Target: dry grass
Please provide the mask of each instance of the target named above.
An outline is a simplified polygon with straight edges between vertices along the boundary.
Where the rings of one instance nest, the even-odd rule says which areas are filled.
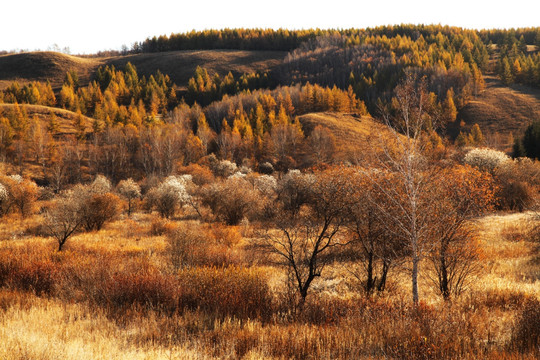
[[[87,83],[95,70],[104,63],[102,59],[88,59],[59,53],[49,52],[32,52],[28,53],[6,55],[0,56],[0,88],[8,87],[14,81],[18,81],[22,83],[33,81],[50,81],[53,88],[60,88],[64,80],[66,72],[73,70],[77,73],[82,83]]]
[[[329,130],[336,140],[337,152],[335,158],[341,160],[348,160],[360,158],[366,154],[366,147],[380,144],[372,142],[380,141],[379,137],[383,138],[390,133],[388,128],[384,125],[375,121],[371,118],[366,116],[359,116],[355,114],[350,114],[326,112],[324,113],[312,113],[300,116],[299,119],[301,123],[306,137],[308,136],[315,127],[319,125]]]
[[[512,133],[514,137],[520,136],[526,127],[533,121],[540,119],[540,92],[539,90],[520,85],[515,85],[511,87],[503,86],[501,82],[493,76],[485,76],[486,88],[479,96],[468,103],[464,108],[460,110],[457,122],[461,121],[465,122],[465,130],[469,131],[474,124],[478,124],[485,135],[499,133],[503,138],[503,142],[507,140],[508,135]],[[512,144],[502,143],[502,149],[510,147]]]
[[[303,312],[293,313],[288,306],[283,270],[271,264],[247,268],[240,264],[221,269],[196,265],[177,272],[170,266],[166,235],[150,236],[155,215],[135,213],[131,219],[123,218],[108,224],[98,232],[80,234],[70,239],[63,254],[55,253],[52,239],[12,235],[40,223],[39,215],[24,220],[14,217],[3,218],[0,224],[0,264],[12,272],[0,272],[0,279],[7,279],[0,292],[0,359],[183,359],[189,358],[300,359],[314,358],[339,359],[455,359],[534,359],[538,354],[533,351],[519,352],[513,347],[514,339],[534,329],[535,323],[524,319],[521,314],[535,313],[534,300],[540,299],[540,280],[531,276],[540,269],[540,264],[534,262],[536,244],[518,234],[527,232],[530,214],[493,215],[479,220],[480,244],[486,266],[467,293],[449,303],[441,300],[425,277],[420,280],[422,304],[417,308],[411,306],[409,277],[398,269],[391,274],[387,292],[367,300],[353,285],[347,271],[340,264],[327,268],[323,276],[315,282]],[[254,235],[247,228],[208,224],[177,219],[174,226],[188,226],[206,237],[211,250],[234,251],[236,260],[247,264],[257,264],[251,257],[260,256],[243,250],[250,242],[240,234]],[[516,324],[523,324],[523,330],[514,330]]]

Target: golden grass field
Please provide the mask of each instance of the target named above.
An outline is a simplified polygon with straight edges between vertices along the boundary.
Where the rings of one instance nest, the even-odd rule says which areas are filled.
[[[70,239],[64,252],[57,254],[53,240],[32,235],[34,228],[41,223],[41,214],[23,220],[13,213],[0,222],[0,256],[3,262],[10,261],[36,276],[32,266],[54,269],[53,284],[40,294],[14,282],[0,287],[0,359],[7,359],[245,359],[338,359],[402,359],[466,358],[471,359],[535,359],[539,349],[521,353],[511,346],[517,319],[528,302],[540,299],[540,268],[538,240],[529,236],[531,226],[539,226],[532,213],[490,215],[477,221],[477,232],[482,256],[482,269],[475,277],[470,288],[462,296],[447,303],[436,294],[425,276],[421,278],[421,303],[418,309],[411,306],[409,277],[396,271],[392,275],[386,292],[368,299],[356,291],[355,283],[346,269],[351,263],[332,266],[314,285],[303,315],[291,318],[285,313],[275,312],[269,317],[239,318],[194,308],[170,312],[141,302],[119,306],[112,297],[100,297],[106,289],[118,290],[110,280],[124,273],[128,280],[141,278],[158,279],[176,274],[170,267],[166,236],[155,233],[157,228],[173,228],[187,221],[181,219],[165,222],[154,215],[136,212],[131,219],[121,217],[98,232],[84,233]],[[206,255],[209,259],[227,254],[225,262],[227,266],[252,268],[263,275],[270,286],[273,302],[279,304],[284,295],[284,271],[250,248],[254,233],[250,224],[233,227],[188,222],[215,239],[231,238],[209,246]],[[226,304],[228,295],[221,288],[217,300]],[[264,308],[272,305],[260,303],[256,305]],[[243,293],[231,296],[247,296]]]

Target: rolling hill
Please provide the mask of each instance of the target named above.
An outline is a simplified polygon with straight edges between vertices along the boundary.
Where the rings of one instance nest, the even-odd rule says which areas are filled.
[[[351,113],[337,113],[325,112],[323,113],[310,113],[298,117],[306,137],[310,135],[311,131],[317,126],[321,126],[329,130],[335,139],[337,154],[336,158],[343,160],[357,160],[364,159],[368,154],[365,149],[369,147],[372,148],[390,134],[387,126],[376,121],[370,117]]]
[[[216,72],[224,76],[230,71],[237,74],[259,71],[266,71],[280,64],[286,53],[278,51],[205,50],[200,51],[179,51],[160,53],[150,53],[102,58],[85,58],[52,52],[33,52],[0,56],[0,89],[4,88],[14,81],[24,83],[32,81],[50,81],[53,88],[58,90],[61,86],[67,71],[74,70],[79,76],[81,85],[86,85],[100,65],[113,65],[117,67],[123,67],[128,61],[136,66],[139,74],[148,76],[158,70],[170,76],[173,82],[181,88],[186,85],[189,79],[193,74],[197,66],[202,66],[208,69],[211,73]]]
[[[540,90],[520,85],[504,86],[501,81],[492,76],[485,76],[486,89],[476,99],[472,99],[466,106],[459,111],[457,123],[465,122],[465,129],[469,129],[476,123],[479,125],[483,133],[487,135],[498,133],[504,137],[508,137],[511,132],[515,136],[519,136],[531,122],[536,120],[540,120]]]

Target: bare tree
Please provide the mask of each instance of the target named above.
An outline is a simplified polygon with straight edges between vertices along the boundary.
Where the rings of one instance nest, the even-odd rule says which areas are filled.
[[[69,238],[79,230],[82,224],[82,218],[80,215],[81,202],[71,190],[57,198],[52,206],[47,211],[44,216],[44,225],[49,235],[56,239],[58,246],[58,251],[62,251],[63,247]]]
[[[406,78],[396,89],[393,111],[382,111],[383,119],[392,134],[381,142],[382,154],[378,154],[378,165],[386,175],[374,178],[366,171],[367,177],[372,179],[373,183],[381,193],[384,200],[377,205],[379,210],[385,217],[386,227],[390,234],[401,240],[410,254],[412,266],[411,271],[412,295],[414,304],[419,302],[418,283],[419,265],[423,258],[431,249],[433,245],[433,229],[431,225],[429,209],[431,202],[435,199],[430,181],[436,170],[425,157],[425,143],[422,137],[423,131],[427,129],[433,121],[428,112],[428,96],[424,81],[419,81],[410,73]]]
[[[349,198],[352,191],[349,181],[343,176],[341,168],[334,168],[318,174],[310,192],[308,201],[298,209],[288,207],[281,200],[276,204],[274,216],[264,236],[265,242],[271,251],[278,255],[285,261],[290,277],[294,280],[295,286],[300,296],[300,306],[304,303],[309,290],[314,280],[321,275],[325,267],[333,261],[331,254],[338,246],[348,243],[338,235],[343,223],[343,212],[346,208],[346,203],[340,200]]]
[[[353,257],[359,262],[359,266],[353,266],[350,272],[363,284],[366,294],[369,295],[375,290],[384,292],[390,268],[404,256],[403,242],[398,240],[388,231],[384,216],[379,209],[384,199],[377,186],[363,176],[359,168],[349,175],[351,184],[354,188],[354,192],[349,202],[345,213],[346,227],[353,237],[352,247],[353,251]],[[377,175],[371,174],[374,179]]]

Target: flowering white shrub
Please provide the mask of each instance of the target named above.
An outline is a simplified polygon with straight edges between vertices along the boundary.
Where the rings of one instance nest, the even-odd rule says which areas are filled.
[[[184,175],[180,176],[170,176],[167,178],[156,188],[151,189],[147,195],[147,201],[151,207],[155,207],[162,216],[169,218],[174,215],[175,211],[187,203],[191,198],[188,192],[188,186],[192,186],[192,179],[191,175]]]
[[[254,184],[254,187],[261,193],[266,196],[268,196],[275,192],[277,188],[277,181],[275,177],[268,175],[262,175],[257,177],[253,180]]]
[[[105,176],[101,175],[97,175],[95,179],[90,186],[88,190],[92,193],[95,194],[104,194],[111,191],[112,186],[110,182]]]
[[[500,151],[495,150],[486,148],[477,148],[469,151],[465,156],[463,160],[466,164],[476,167],[483,171],[493,173],[495,169],[511,159],[504,153]]]
[[[11,175],[7,177],[9,178],[15,182],[19,184],[23,182],[24,179],[23,178],[21,175],[15,174],[16,175]]]

